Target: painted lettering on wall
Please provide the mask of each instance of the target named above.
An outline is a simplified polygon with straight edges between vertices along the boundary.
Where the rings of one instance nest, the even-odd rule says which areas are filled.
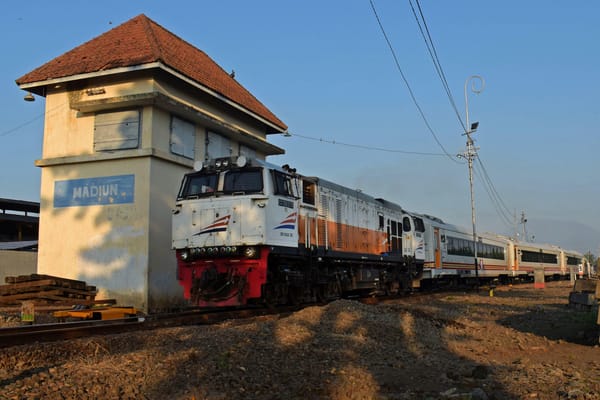
[[[78,206],[103,205],[134,203],[135,175],[122,175],[69,180],[55,181],[54,194],[54,208]]]

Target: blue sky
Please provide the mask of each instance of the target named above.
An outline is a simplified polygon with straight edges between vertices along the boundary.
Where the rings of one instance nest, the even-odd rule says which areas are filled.
[[[59,55],[142,13],[207,53],[227,71],[234,69],[238,80],[289,126],[292,137],[271,136],[270,141],[286,149],[286,155],[269,158],[272,163],[292,165],[305,175],[315,175],[398,203],[410,210],[431,214],[453,223],[470,227],[471,217],[467,166],[447,158],[421,117],[398,70],[368,1],[287,1],[110,1],[98,2],[61,1],[3,2],[0,77],[0,169],[1,197],[38,201],[40,172],[33,162],[41,156],[44,103],[42,97],[28,104],[14,80]],[[597,153],[600,148],[600,113],[598,68],[600,53],[598,49],[600,2],[503,1],[489,2],[459,0],[450,2],[421,0],[421,6],[452,95],[463,120],[465,111],[464,86],[469,75],[482,75],[486,86],[480,95],[469,94],[470,120],[481,122],[475,137],[484,168],[509,212],[528,217],[527,231],[535,240],[598,254],[600,247],[600,183]],[[373,0],[401,68],[430,126],[447,152],[452,155],[465,151],[465,136],[428,53],[408,1]],[[515,227],[503,220],[487,191],[480,166],[474,179],[478,230],[514,234]],[[394,151],[383,151],[340,145],[339,142]],[[407,154],[402,152],[436,153],[432,155]]]

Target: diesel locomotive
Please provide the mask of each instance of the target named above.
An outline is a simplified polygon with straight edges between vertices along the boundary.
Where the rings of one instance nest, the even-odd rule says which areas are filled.
[[[283,304],[327,300],[347,295],[392,294],[408,290],[422,275],[425,256],[424,242],[425,226],[422,218],[405,210],[399,205],[317,177],[302,176],[288,166],[279,167],[261,160],[238,156],[217,159],[195,165],[195,171],[184,175],[173,212],[172,244],[177,256],[177,276],[187,299],[198,306],[235,306],[253,304]]]

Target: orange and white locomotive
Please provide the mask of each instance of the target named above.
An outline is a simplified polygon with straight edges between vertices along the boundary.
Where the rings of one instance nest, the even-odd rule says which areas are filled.
[[[177,251],[178,277],[186,298],[201,306],[234,306],[256,303],[279,304],[331,299],[349,294],[372,293],[396,293],[410,288],[413,280],[421,276],[424,259],[424,226],[422,218],[408,213],[398,205],[319,178],[301,176],[288,166],[278,167],[263,161],[240,156],[218,159],[200,166],[184,177],[173,213],[173,248]]]

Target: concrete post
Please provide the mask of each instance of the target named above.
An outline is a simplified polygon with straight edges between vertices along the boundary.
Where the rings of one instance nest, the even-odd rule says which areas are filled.
[[[545,287],[545,283],[544,270],[542,266],[540,266],[534,268],[534,288],[539,289],[544,289]]]

